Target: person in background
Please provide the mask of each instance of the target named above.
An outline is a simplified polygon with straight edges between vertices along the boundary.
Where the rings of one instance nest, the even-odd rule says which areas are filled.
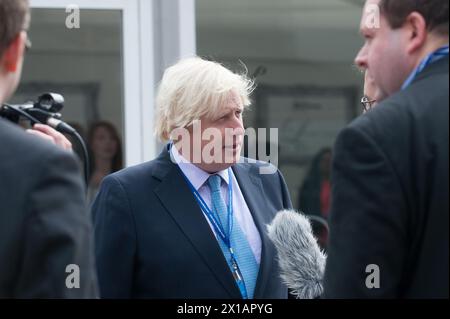
[[[312,160],[310,169],[299,191],[299,197],[298,208],[307,215],[315,215],[323,218],[327,220],[330,207],[330,194],[331,190],[330,185],[330,177],[332,152],[330,148],[324,148],[317,153]]]
[[[363,107],[363,113],[364,113],[370,110],[371,108],[376,106],[377,102],[377,101],[374,96],[379,96],[380,93],[377,92],[377,88],[375,83],[373,79],[370,75],[370,71],[366,69],[367,70],[363,70],[364,74],[364,94],[361,100],[361,103]]]
[[[301,212],[309,216],[314,234],[318,240],[320,247],[325,250],[327,249],[328,235],[328,215],[330,207],[331,191],[330,177],[332,152],[331,148],[326,147],[319,151],[312,160],[310,169],[299,191],[298,207]]]
[[[122,153],[122,147],[119,135],[114,125],[106,121],[100,121],[91,125],[88,134],[88,143],[90,152],[91,171],[88,188],[88,203],[92,203],[98,191],[100,185],[104,177],[123,168]]]

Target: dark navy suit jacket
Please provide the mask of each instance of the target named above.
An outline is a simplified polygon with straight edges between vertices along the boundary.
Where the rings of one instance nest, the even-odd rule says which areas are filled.
[[[240,292],[229,269],[216,238],[189,188],[178,166],[171,162],[169,153],[166,148],[155,160],[119,171],[105,178],[93,206],[95,233],[97,266],[101,298],[241,298]],[[262,245],[261,263],[255,290],[255,298],[287,298],[287,289],[280,279],[275,248],[267,237],[266,226],[271,222],[277,211],[292,207],[288,191],[281,173],[276,169],[274,174],[263,175],[259,174],[259,167],[268,163],[236,163],[232,168],[261,237]]]
[[[63,150],[42,139],[28,134],[17,126],[0,118],[0,298],[96,298],[98,294],[94,263],[92,227],[86,207],[82,182],[77,161],[71,153]],[[79,268],[79,288],[70,288],[66,286],[66,279],[75,284],[76,273],[72,270],[66,272],[67,266],[75,263]],[[69,275],[75,280],[70,280]]]
[[[324,283],[324,297],[329,298],[449,298],[449,59],[447,57],[430,65],[420,73],[408,88],[395,94],[353,122],[338,135],[333,153],[332,204],[330,215],[330,239]],[[369,289],[365,281],[376,282],[374,275],[380,278],[378,288]],[[378,265],[378,270],[365,270],[368,265]]]

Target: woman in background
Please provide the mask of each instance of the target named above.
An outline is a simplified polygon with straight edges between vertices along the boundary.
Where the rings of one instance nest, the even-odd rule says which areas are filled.
[[[91,172],[88,188],[88,203],[91,204],[95,197],[102,180],[106,176],[123,168],[122,157],[122,148],[120,139],[116,129],[111,123],[104,121],[100,121],[95,123],[90,127],[88,135],[88,141],[90,150]]]

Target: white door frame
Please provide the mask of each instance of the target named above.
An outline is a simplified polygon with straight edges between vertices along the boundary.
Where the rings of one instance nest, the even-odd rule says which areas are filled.
[[[155,157],[156,142],[153,136],[154,90],[155,86],[154,79],[154,65],[153,10],[152,1],[144,0],[103,0],[99,1],[91,0],[31,0],[30,4],[32,8],[64,9],[71,5],[75,4],[81,9],[122,10],[123,14],[123,49],[123,60],[124,106],[123,110],[124,122],[125,162],[126,166],[134,165]],[[82,12],[81,10],[80,23],[82,28]]]

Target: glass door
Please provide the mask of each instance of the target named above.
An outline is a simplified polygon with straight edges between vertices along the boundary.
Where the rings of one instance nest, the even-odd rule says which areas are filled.
[[[12,102],[17,103],[35,99],[44,92],[53,92],[62,94],[65,99],[65,106],[62,111],[63,119],[76,127],[89,143],[89,131],[100,123],[107,123],[116,132],[122,146],[123,166],[134,165],[155,156],[155,143],[152,135],[153,119],[153,56],[151,24],[152,18],[152,7],[147,4],[151,1],[133,0],[77,0],[75,7],[73,1],[57,0],[31,0],[32,14],[29,36],[32,42],[32,48],[26,55],[21,84]]]

